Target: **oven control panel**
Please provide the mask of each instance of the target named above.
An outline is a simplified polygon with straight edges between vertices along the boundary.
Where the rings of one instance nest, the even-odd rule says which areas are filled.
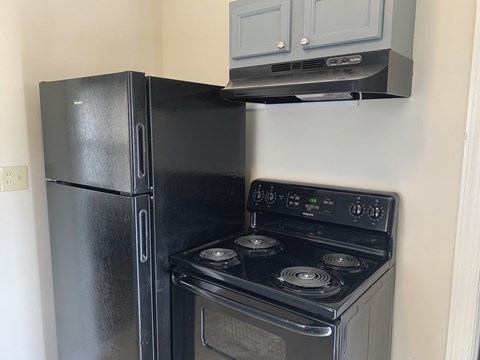
[[[362,228],[387,232],[391,231],[395,208],[398,201],[398,195],[394,193],[375,192],[368,190],[350,189],[326,186],[317,186],[267,180],[255,180],[251,185],[248,201],[248,210],[252,212],[265,212],[311,219],[310,220],[358,227]]]

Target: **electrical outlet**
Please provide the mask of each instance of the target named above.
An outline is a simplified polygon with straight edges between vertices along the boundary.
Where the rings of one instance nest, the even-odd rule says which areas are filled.
[[[24,190],[28,189],[28,175],[27,166],[9,166],[5,167],[0,167],[0,191],[4,192],[7,191],[11,191]]]

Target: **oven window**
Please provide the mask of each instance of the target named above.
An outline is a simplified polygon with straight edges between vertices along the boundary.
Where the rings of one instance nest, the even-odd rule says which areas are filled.
[[[204,345],[229,359],[242,360],[286,360],[286,345],[283,339],[278,336],[256,327],[239,319],[203,306],[202,311],[202,338]]]

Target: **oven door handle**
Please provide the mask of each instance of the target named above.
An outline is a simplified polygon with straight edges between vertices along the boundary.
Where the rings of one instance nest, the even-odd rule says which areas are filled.
[[[250,307],[232,300],[207,291],[173,276],[173,280],[175,284],[184,288],[198,295],[231,308],[240,312],[258,319],[294,332],[303,335],[315,337],[329,337],[333,332],[331,326],[315,326],[298,323],[263,311],[255,308]]]

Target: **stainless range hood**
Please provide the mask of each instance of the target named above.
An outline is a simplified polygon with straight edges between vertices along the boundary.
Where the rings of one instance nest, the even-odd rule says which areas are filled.
[[[391,50],[375,51],[314,59],[230,69],[230,82],[221,92],[223,99],[260,103],[280,103],[366,99],[391,98],[402,98],[409,97],[411,93],[413,61]]]

